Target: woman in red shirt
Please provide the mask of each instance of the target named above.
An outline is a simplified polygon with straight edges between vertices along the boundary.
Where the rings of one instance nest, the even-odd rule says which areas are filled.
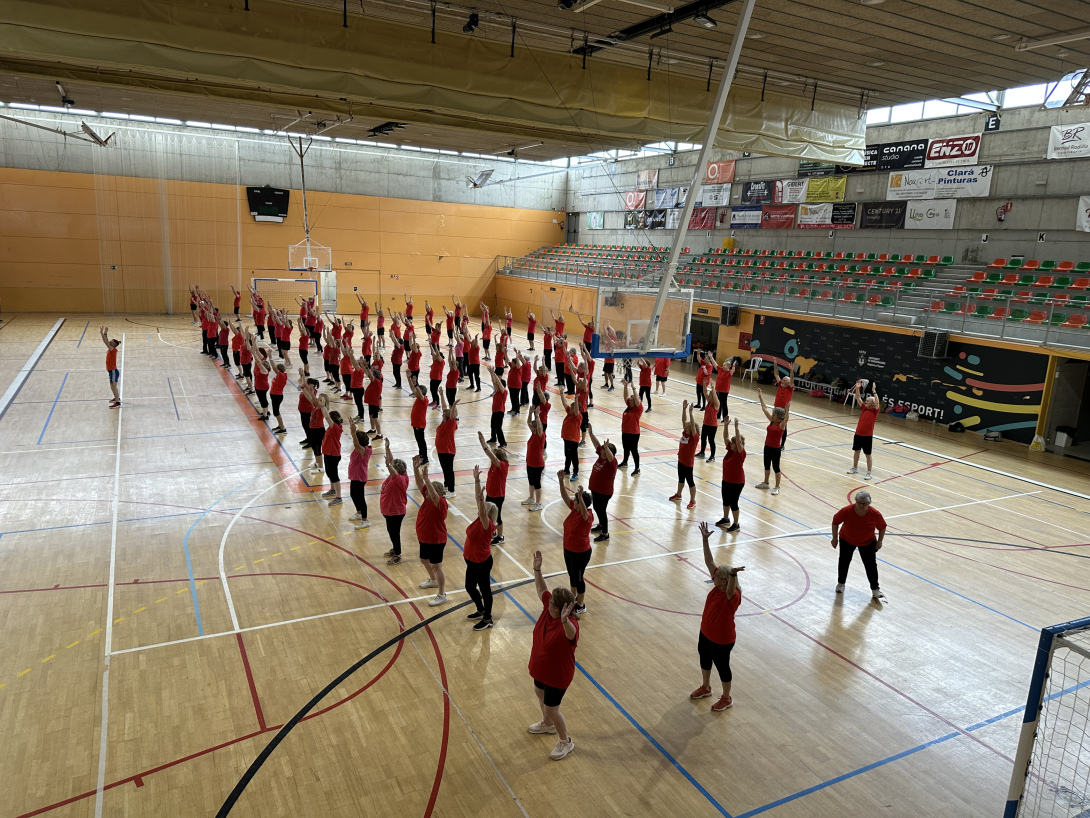
[[[871,393],[863,398],[861,393],[862,381],[857,381],[852,390],[856,402],[862,404],[862,411],[858,420],[853,440],[853,466],[848,470],[847,474],[857,474],[861,450],[866,459],[866,471],[863,480],[872,480],[872,452],[874,428],[875,422],[880,410],[880,403],[875,382],[871,380]]]
[[[715,525],[724,528],[728,532],[735,532],[739,530],[739,498],[745,482],[744,463],[746,457],[745,438],[740,434],[738,417],[734,419],[735,433],[726,445],[727,450],[723,460],[723,474],[721,488],[723,511],[723,516]],[[733,524],[729,521],[733,513]],[[727,425],[723,434],[727,434]]]
[[[418,445],[418,455],[422,464],[428,464],[427,447],[424,431],[427,424],[426,415],[427,417],[428,401],[427,394],[417,381],[410,379],[409,385],[411,393],[414,399],[410,414],[410,424],[416,441]]]
[[[707,381],[707,372],[704,351],[697,351],[697,360],[698,368],[695,376],[696,394],[696,400],[695,409],[703,409],[705,400],[705,392],[704,388]]]
[[[269,387],[269,375],[273,367],[266,357],[265,349],[251,346],[251,353],[254,357],[254,382],[259,404],[257,420],[264,421],[269,419],[269,403],[267,398]]]
[[[454,401],[448,406],[444,395],[440,395],[442,419],[436,430],[435,437],[435,445],[439,460],[442,468],[446,490],[446,496],[454,498],[455,494],[455,480],[453,464],[456,451],[455,436],[458,426],[457,406],[458,400]]]
[[[508,391],[493,367],[487,366],[492,382],[493,392],[491,402],[490,433],[489,443],[498,443],[500,447],[506,448],[507,443],[503,428],[504,413]]]
[[[528,309],[526,310],[527,327],[527,339],[529,346],[529,351],[534,351],[535,332],[537,324],[537,320],[535,314]]]
[[[120,370],[117,363],[118,351],[120,341],[108,338],[108,328],[100,325],[100,336],[108,351],[106,358],[106,369],[108,373],[110,387],[113,397],[109,408],[117,408],[121,406],[121,401],[119,392]]]
[[[555,385],[559,388],[566,389],[565,376],[567,357],[566,344],[562,337],[558,335],[555,340],[555,355],[554,359],[556,379]]]
[[[490,574],[493,564],[490,545],[495,543],[499,509],[497,505],[486,499],[486,490],[481,486],[479,465],[473,469],[477,516],[466,529],[463,554],[466,565],[465,587],[476,607],[475,611],[466,617],[470,620],[478,620],[472,630],[483,631],[493,627],[492,611],[493,603]]]
[[[343,429],[343,423],[340,412],[328,410],[328,395],[323,394],[319,398],[319,407],[327,425],[322,439],[321,450],[323,457],[326,474],[330,481],[331,485],[330,489],[322,494],[322,498],[328,498],[330,507],[342,504],[339,465],[341,458],[341,437]]]
[[[565,393],[561,390],[560,397],[564,412],[561,437],[564,443],[565,466],[564,470],[565,474],[571,469],[570,481],[575,482],[578,478],[579,463],[578,450],[581,434],[582,415],[577,402],[569,402]]]
[[[368,434],[380,440],[383,436],[380,415],[382,411],[381,403],[383,380],[381,369],[382,359],[377,356],[372,366],[364,369],[363,373],[368,382],[364,392],[364,402],[367,407],[370,424],[372,428],[368,429]]]
[[[709,376],[715,373],[715,387],[720,407],[720,421],[728,418],[729,414],[727,405],[735,360],[733,357],[725,360],[722,365],[715,367],[713,357],[711,362],[713,366]]]
[[[510,416],[518,416],[520,413],[521,399],[521,390],[523,386],[522,369],[523,360],[516,350],[512,359],[504,362],[510,367],[507,381],[511,406]],[[504,354],[506,359],[506,350]]]
[[[420,347],[414,340],[410,345],[407,366],[408,377],[411,383],[419,381],[420,369],[420,363],[422,355]]]
[[[284,388],[288,379],[285,364],[276,364],[269,390],[272,416],[277,420],[277,426],[271,430],[273,434],[286,434],[286,429],[279,411],[283,400]]]
[[[547,450],[548,440],[546,435],[548,426],[548,414],[552,407],[548,394],[544,391],[545,387],[543,385],[539,387],[535,386],[535,391],[538,401],[537,408],[538,420],[541,426],[543,436],[542,445],[543,451]]]
[[[432,402],[430,408],[438,408],[440,404],[440,396],[439,389],[443,376],[443,371],[445,367],[445,359],[439,351],[437,347],[433,345],[431,348],[430,387]]]
[[[466,359],[468,366],[469,388],[474,388],[475,392],[481,392],[480,375],[481,359],[479,342],[477,336],[474,336],[465,346]]]
[[[655,359],[654,365],[655,383],[655,395],[660,394],[659,389],[661,385],[661,394],[665,394],[669,376],[669,368],[672,361],[668,358],[660,358]]]
[[[526,457],[525,461],[529,490],[528,497],[520,503],[532,512],[542,510],[541,499],[541,480],[545,464],[544,453],[545,431],[538,417],[539,410],[542,404],[539,403],[530,407],[527,420],[527,426],[531,435],[527,441]]]
[[[872,599],[879,602],[886,598],[880,589],[876,556],[877,551],[882,548],[887,525],[882,514],[871,506],[872,498],[868,491],[859,491],[854,495],[853,504],[842,508],[832,517],[832,546],[834,550],[840,548],[836,594],[843,593],[850,565],[857,550],[862,561],[872,592]]]
[[[618,467],[616,456],[616,446],[607,440],[600,443],[593,432],[592,425],[588,423],[588,433],[599,459],[593,464],[588,484],[592,498],[592,504],[597,523],[591,531],[598,534],[593,542],[609,541],[607,507],[614,493],[615,479]]]
[[[634,462],[634,468],[630,475],[634,476],[640,474],[640,458],[638,448],[641,427],[640,420],[644,411],[642,403],[631,390],[631,383],[622,379],[623,397],[626,408],[623,410],[621,424],[623,457],[620,467],[626,469],[630,454]]]
[[[404,348],[403,341],[399,338],[391,338],[392,347],[391,356],[391,362],[394,379],[393,388],[396,390],[402,390],[401,372],[401,368],[404,361]]]
[[[536,591],[543,604],[543,610],[534,627],[531,653],[528,669],[533,681],[542,716],[541,721],[530,725],[528,731],[532,734],[558,735],[558,741],[550,755],[551,760],[561,760],[574,749],[574,743],[567,731],[566,721],[560,710],[562,700],[574,677],[575,667],[575,650],[578,644],[579,631],[577,622],[572,616],[575,601],[571,592],[567,588],[559,587],[549,591],[542,575],[542,554],[537,550],[532,558]]]
[[[544,339],[543,343],[544,347],[543,351],[544,355],[544,364],[547,371],[551,371],[552,367],[553,341],[554,333],[550,328],[545,327],[543,330]]]
[[[496,521],[497,529],[491,543],[495,545],[504,544],[502,513],[502,508],[506,494],[506,483],[508,478],[509,466],[508,453],[504,449],[495,447],[485,441],[483,433],[478,431],[479,441],[490,463],[486,481],[486,500],[497,507]]]
[[[565,320],[563,311],[561,310],[559,317],[551,308],[550,310],[550,316],[554,323],[554,333],[558,336],[564,336]]]
[[[702,616],[698,646],[699,661],[702,675],[702,684],[690,694],[692,699],[700,699],[711,696],[710,676],[713,663],[718,672],[722,686],[722,695],[712,707],[713,711],[720,712],[732,706],[730,656],[736,640],[735,616],[742,597],[737,575],[745,566],[734,567],[714,564],[709,544],[712,529],[703,521],[700,526],[703,544],[704,559],[713,581],[713,588],[709,591]]]
[[[652,410],[651,401],[651,387],[652,367],[645,359],[641,358],[636,361],[639,368],[639,396],[641,404],[644,397],[647,399],[647,406],[646,410],[649,414]]]
[[[781,478],[780,465],[783,443],[789,412],[789,407],[774,407],[771,411],[766,407],[763,397],[762,390],[758,388],[757,393],[761,406],[769,424],[766,428],[766,436],[764,448],[764,480],[755,487],[759,489],[769,489],[769,483],[770,469],[775,471],[775,484],[770,493],[776,495],[780,493],[780,482]]]
[[[388,476],[383,482],[380,492],[380,509],[385,521],[392,548],[383,555],[387,557],[387,565],[395,565],[401,563],[401,527],[406,512],[408,479],[406,463],[401,459],[393,459],[390,440],[387,438],[385,442],[385,460]]]
[[[365,492],[370,460],[373,451],[366,433],[356,427],[355,421],[348,417],[349,435],[353,448],[349,461],[348,474],[350,485],[350,497],[356,510],[355,514],[349,517],[349,521],[354,523],[354,530],[369,529],[368,513]]]
[[[307,332],[305,323],[300,319],[297,323],[299,331],[298,354],[303,365],[305,375],[309,377],[309,364],[308,360],[309,348],[309,336]]]
[[[703,457],[705,453],[705,447],[710,445],[710,454],[705,461],[709,463],[715,462],[716,438],[718,430],[718,413],[719,407],[718,398],[714,390],[709,387],[705,391],[705,401],[703,422],[701,431],[700,450],[697,457]]]
[[[453,349],[448,349],[447,356],[447,364],[448,368],[445,383],[445,394],[447,403],[450,404],[454,402],[457,392],[457,387],[459,380],[459,370],[457,358]]]
[[[695,508],[696,489],[693,474],[696,446],[700,436],[700,428],[693,417],[693,408],[685,399],[682,409],[682,435],[679,443],[677,468],[678,474],[677,490],[668,500],[676,502],[681,500],[684,486],[687,482],[689,489],[690,499],[687,508],[691,509]]]
[[[309,416],[305,426],[310,451],[315,461],[310,469],[314,472],[323,472],[322,461],[322,451],[325,426],[323,412],[317,390],[319,386],[315,383],[315,379],[308,379],[305,384],[301,384],[303,394],[305,395],[310,406]]]
[[[429,481],[426,467],[420,462],[418,457],[413,457],[414,475],[417,487],[423,496],[416,519],[416,531],[420,549],[419,554],[420,561],[428,573],[428,579],[420,583],[419,588],[437,588],[437,595],[428,603],[432,608],[448,601],[445,592],[445,574],[442,566],[444,549],[447,537],[446,519],[448,507],[444,485],[436,481]]]
[[[593,502],[589,491],[584,491],[581,486],[576,486],[574,492],[570,491],[565,479],[566,473],[561,471],[557,473],[560,486],[561,501],[570,511],[564,522],[562,536],[566,568],[569,576],[569,584],[577,601],[572,613],[578,615],[587,612],[584,602],[586,586],[584,579],[584,573],[592,555],[590,539],[591,530],[594,524],[594,515],[589,506]]]

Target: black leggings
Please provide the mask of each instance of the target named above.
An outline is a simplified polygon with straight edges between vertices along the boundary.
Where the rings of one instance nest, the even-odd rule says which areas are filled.
[[[706,445],[710,446],[710,456],[714,458],[716,449],[716,435],[718,430],[718,426],[712,426],[704,423],[701,432],[701,444],[698,456],[704,455]]]
[[[365,493],[366,481],[350,480],[350,497],[357,511],[361,516],[362,519],[367,519],[368,514]]]
[[[396,555],[401,555],[401,528],[405,514],[399,515],[384,515],[389,536],[392,544],[393,552]]]
[[[877,541],[873,540],[865,546],[855,546],[841,539],[839,545],[838,583],[842,584],[846,582],[850,565],[856,551],[858,552],[863,564],[871,589],[879,589],[878,567],[876,559]]]
[[[544,364],[546,369],[552,369],[552,349],[544,349]]]
[[[729,392],[717,392],[719,402],[718,419],[721,421],[729,417],[728,408],[728,402]]]
[[[480,363],[471,363],[469,366],[469,373],[470,387],[480,391],[481,387],[480,376]]]
[[[700,384],[696,384],[695,388],[696,390],[696,400],[694,407],[699,409],[704,407],[705,395],[704,387]]]
[[[366,416],[366,415],[363,405],[363,400],[365,389],[362,387],[351,389],[357,411],[357,417],[362,418]]]
[[[565,472],[571,471],[572,474],[577,475],[579,467],[578,454],[578,442],[574,441],[564,440],[565,464]]]
[[[602,534],[608,534],[608,523],[607,506],[613,495],[607,495],[592,491],[592,504],[596,522],[599,527]]]
[[[228,356],[228,346],[224,344],[220,344],[218,347],[222,361],[224,366],[230,369],[230,362]]]
[[[642,404],[642,402],[644,397],[646,397],[647,403],[647,409],[651,410],[652,406],[651,399],[651,386],[639,386],[639,397]]]
[[[724,683],[730,683],[732,679],[732,673],[730,667],[730,655],[735,643],[720,644],[708,639],[701,631],[698,642],[698,651],[701,670],[711,670],[714,665],[719,674],[720,680]]]
[[[512,410],[511,408],[512,414],[518,414],[520,406],[520,398],[519,391],[522,385],[510,388],[509,394]]]
[[[455,491],[455,479],[453,463],[455,457],[455,453],[445,453],[439,452],[438,456],[444,477],[444,484],[447,490],[448,494]]]
[[[256,391],[261,409],[263,410],[267,410],[269,405],[267,398],[268,390],[257,389]]]
[[[492,412],[490,426],[491,432],[490,443],[499,442],[500,447],[506,447],[507,443],[503,429],[504,412],[501,410]]]
[[[278,418],[280,415],[280,407],[283,400],[283,394],[270,394],[269,398],[270,398],[272,409],[272,414]]]
[[[640,433],[622,433],[621,437],[622,441],[623,452],[622,465],[627,465],[630,454],[634,462],[634,467],[637,471],[640,467],[640,457],[638,449],[638,445],[640,437]]]
[[[439,404],[439,393],[438,391],[441,381],[436,379],[430,379],[430,388],[433,404]]]
[[[427,446],[423,428],[418,428],[414,427],[413,429],[415,438],[417,442],[419,451],[419,455],[422,461],[427,461]]]
[[[401,372],[401,364],[393,364],[392,369],[394,380],[393,388],[398,389],[402,389]]]
[[[593,553],[591,549],[580,552],[576,552],[564,549],[565,566],[568,574],[570,587],[576,589],[577,594],[584,594],[586,590],[583,575]]]
[[[573,378],[571,374],[566,371],[564,375],[565,388],[567,394],[574,394],[575,390],[574,382]]]
[[[781,449],[768,446],[765,446],[763,452],[764,467],[766,471],[771,468],[775,473],[779,474],[781,470],[780,465]]]
[[[491,555],[483,562],[478,563],[465,559],[466,565],[465,584],[467,592],[475,604],[477,612],[484,612],[484,619],[491,619],[492,612],[493,598],[491,587],[490,573],[493,565],[493,559]]]
[[[562,361],[557,360],[555,364],[556,384],[559,388],[564,385],[564,365]]]
[[[446,387],[445,392],[448,406],[453,405],[457,395],[457,387]]]

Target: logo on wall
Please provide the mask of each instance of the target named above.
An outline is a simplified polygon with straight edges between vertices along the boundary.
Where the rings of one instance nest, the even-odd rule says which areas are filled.
[[[975,134],[936,139],[930,141],[927,151],[926,168],[958,165],[976,165],[982,138],[982,134]]]

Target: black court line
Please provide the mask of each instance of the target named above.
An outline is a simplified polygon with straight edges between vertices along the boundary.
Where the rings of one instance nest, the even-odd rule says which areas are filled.
[[[394,645],[421,629],[429,626],[438,620],[472,603],[472,598],[446,609],[440,613],[422,621],[403,631],[356,662],[340,674],[321,690],[290,719],[282,727],[259,754],[236,784],[225,800],[216,814],[217,818],[223,818],[228,815],[252,779],[279,745],[307,714],[311,711],[332,691],[373,659]],[[534,582],[534,577],[494,589],[494,593],[503,593]]]

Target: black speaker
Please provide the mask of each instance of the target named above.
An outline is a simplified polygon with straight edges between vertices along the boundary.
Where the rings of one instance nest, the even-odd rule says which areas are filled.
[[[920,338],[918,350],[918,357],[930,359],[942,359],[947,357],[947,350],[949,333],[944,331],[926,330]]]
[[[722,306],[721,319],[721,325],[730,326],[737,326],[739,323],[739,306],[736,304],[728,304]]]

